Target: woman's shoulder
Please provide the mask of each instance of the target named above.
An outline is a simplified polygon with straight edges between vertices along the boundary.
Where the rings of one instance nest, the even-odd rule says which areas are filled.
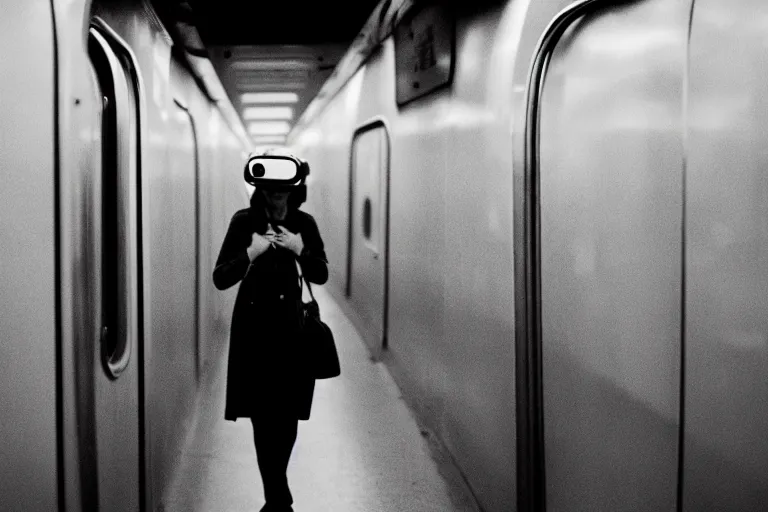
[[[243,226],[248,225],[252,222],[250,208],[244,208],[235,212],[232,217],[230,222],[230,226],[235,227],[239,227]]]
[[[316,228],[317,224],[313,216],[305,211],[296,209],[295,211],[297,222],[303,227],[312,227]]]
[[[296,209],[295,212],[298,218],[305,222],[309,221],[314,222],[314,217],[310,214],[300,209]]]

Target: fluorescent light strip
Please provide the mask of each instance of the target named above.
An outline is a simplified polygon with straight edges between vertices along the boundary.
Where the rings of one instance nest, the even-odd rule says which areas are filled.
[[[288,122],[282,121],[276,121],[274,122],[253,122],[248,125],[248,130],[251,135],[280,135],[287,134],[290,130],[290,126]]]
[[[286,138],[285,136],[274,135],[270,136],[255,136],[251,138],[255,144],[266,144],[281,143],[285,142]]]
[[[293,117],[293,109],[290,107],[249,107],[243,110],[243,120],[260,120],[264,119],[287,120],[291,120]]]
[[[236,70],[251,71],[292,70],[311,70],[317,67],[313,60],[295,60],[265,59],[263,60],[239,61],[232,64],[231,68]]]
[[[294,103],[298,102],[298,96],[296,93],[286,92],[258,92],[256,93],[245,93],[241,95],[241,102],[244,103]]]
[[[308,83],[306,80],[296,81],[288,81],[285,79],[260,77],[260,79],[253,81],[248,80],[240,81],[236,84],[238,90],[241,94],[258,93],[264,93],[269,91],[269,94],[275,94],[276,92],[294,94],[307,88]],[[294,100],[285,99],[282,103],[294,102]]]

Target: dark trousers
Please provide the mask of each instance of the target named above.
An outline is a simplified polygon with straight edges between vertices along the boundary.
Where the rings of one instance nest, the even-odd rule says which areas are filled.
[[[293,501],[286,475],[288,464],[297,435],[298,423],[298,417],[277,417],[272,415],[263,418],[259,417],[251,418],[254,432],[254,438],[258,462],[263,484],[266,507],[261,510],[279,512],[292,510],[291,505]]]

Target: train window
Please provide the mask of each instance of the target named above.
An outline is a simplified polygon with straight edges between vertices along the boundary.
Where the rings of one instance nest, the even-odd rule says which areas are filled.
[[[94,26],[89,30],[88,52],[97,81],[101,107],[101,160],[100,185],[101,221],[97,228],[100,242],[101,332],[100,348],[102,365],[109,378],[117,378],[127,366],[130,359],[133,333],[129,323],[135,307],[131,298],[136,292],[136,260],[132,252],[135,247],[135,180],[138,164],[138,110],[135,69],[125,52],[115,51],[107,36]]]
[[[363,229],[363,234],[366,239],[370,241],[371,235],[371,228],[372,230],[371,221],[371,202],[370,198],[366,198],[364,202],[363,213],[363,219],[362,223]]]
[[[376,255],[380,251],[382,230],[380,224],[383,219],[381,210],[385,203],[382,195],[385,189],[382,185],[382,180],[386,178],[386,166],[385,129],[379,126],[360,133],[354,138],[352,147],[353,171],[351,178],[353,185],[353,201],[356,212],[353,222],[358,224],[357,232],[361,234],[367,247]]]

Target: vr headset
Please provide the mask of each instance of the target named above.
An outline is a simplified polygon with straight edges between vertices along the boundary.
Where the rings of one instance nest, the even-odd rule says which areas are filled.
[[[304,185],[310,171],[308,163],[292,155],[259,154],[249,157],[244,169],[244,178],[246,182],[255,187],[264,186],[289,189]]]

